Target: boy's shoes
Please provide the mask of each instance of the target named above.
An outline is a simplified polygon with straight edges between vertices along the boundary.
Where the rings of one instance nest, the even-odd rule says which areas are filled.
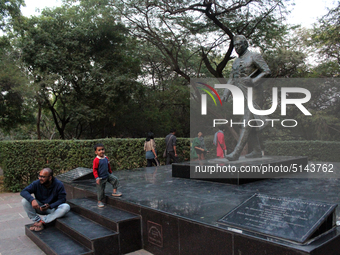
[[[99,201],[97,206],[100,208],[104,207],[105,206],[103,202]]]
[[[115,192],[117,193],[112,193],[112,196],[117,197],[123,196],[122,195],[122,193],[120,192]]]

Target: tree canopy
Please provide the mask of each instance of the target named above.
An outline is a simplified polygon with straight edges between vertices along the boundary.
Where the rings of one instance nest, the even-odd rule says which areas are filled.
[[[27,91],[28,79],[21,70],[16,64],[15,60],[6,52],[2,51],[0,57],[0,126],[4,131],[8,132],[19,125],[27,124],[33,120],[33,114],[30,103],[29,96],[29,92]]]
[[[139,72],[139,60],[133,57],[133,40],[126,37],[126,28],[111,16],[100,15],[100,11],[95,9],[87,10],[81,6],[76,5],[71,7],[64,7],[43,11],[41,16],[26,19],[22,26],[19,46],[22,50],[22,61],[27,65],[28,71],[37,86],[36,90],[37,100],[50,110],[54,122],[61,138],[80,137],[81,133],[95,122],[112,126],[119,114],[119,107],[132,96],[136,89],[137,84],[135,80]],[[72,126],[68,135],[65,133],[67,126]]]
[[[340,3],[316,23],[312,30],[284,24],[290,5],[288,0],[229,0],[225,1],[213,0],[162,0],[152,1],[130,0],[67,0],[62,7],[43,10],[39,16],[27,18],[20,15],[20,8],[24,1],[2,1],[0,8],[1,29],[7,31],[0,41],[1,52],[0,57],[0,122],[2,131],[9,132],[19,128],[24,132],[35,133],[32,137],[49,139],[60,138],[143,137],[150,129],[157,136],[165,136],[171,128],[176,128],[180,136],[190,136],[190,93],[188,85],[191,78],[228,78],[234,57],[233,40],[235,34],[245,35],[253,49],[261,52],[272,71],[272,78],[327,78],[321,86],[310,86],[313,97],[308,107],[316,118],[307,121],[301,118],[301,126],[294,135],[284,130],[277,130],[276,136],[291,137],[302,139],[339,139],[340,128],[337,121],[338,117],[340,88],[334,77],[339,77],[339,9]],[[265,90],[263,104],[268,108],[272,104],[270,91]],[[313,51],[319,54],[313,64],[309,64],[309,57]],[[299,118],[298,112],[291,111],[290,116]],[[235,139],[236,131],[229,130]],[[322,134],[321,130],[327,130],[327,135]]]
[[[0,30],[7,30],[12,26],[10,25],[14,25],[19,22],[21,15],[20,7],[24,5],[24,0],[4,0],[0,1]]]
[[[124,19],[130,28],[133,35],[143,41],[149,42],[159,50],[168,66],[174,71],[189,81],[191,77],[207,76],[212,77],[224,77],[224,70],[228,62],[232,59],[233,43],[233,35],[242,34],[251,40],[254,46],[265,43],[269,44],[273,36],[278,34],[285,28],[282,22],[284,18],[283,14],[287,12],[284,1],[255,1],[251,0],[231,1],[209,1],[205,0],[189,1],[142,1],[138,0],[124,1],[112,1],[108,0],[107,5],[116,10]],[[202,65],[205,66],[206,73],[202,72]]]

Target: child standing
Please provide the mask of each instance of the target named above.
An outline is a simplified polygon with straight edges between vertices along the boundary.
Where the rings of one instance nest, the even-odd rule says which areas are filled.
[[[119,182],[117,177],[112,174],[112,170],[111,169],[109,160],[107,156],[105,156],[105,149],[103,144],[97,144],[94,146],[96,157],[93,162],[93,173],[96,180],[97,193],[98,203],[98,207],[104,207],[104,203],[101,201],[104,197],[106,182],[109,182],[113,187],[113,191],[112,196],[119,197],[123,194],[117,191],[118,186]]]

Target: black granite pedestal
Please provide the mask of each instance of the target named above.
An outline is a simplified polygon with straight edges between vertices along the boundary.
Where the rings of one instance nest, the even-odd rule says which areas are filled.
[[[340,179],[336,177],[340,167],[340,163],[326,163],[333,166],[334,176],[323,173],[317,178],[310,178],[310,174],[304,173],[298,178],[286,178],[267,179],[236,185],[192,179],[172,177],[173,172],[171,166],[164,166],[121,171],[113,173],[121,180],[119,190],[123,193],[123,197],[117,198],[110,196],[112,189],[108,184],[106,188],[106,202],[115,208],[131,213],[140,217],[141,237],[142,248],[156,255],[171,254],[187,255],[226,254],[249,254],[254,255],[273,254],[277,255],[284,254],[300,254],[325,255],[340,254],[340,229],[334,223],[340,220],[339,208],[331,205],[340,203]],[[307,201],[317,204],[329,204],[334,209],[331,214],[325,214],[324,221],[319,220],[314,221],[321,223],[320,228],[325,227],[325,231],[320,231],[318,238],[314,238],[314,233],[318,228],[311,228],[313,233],[306,231],[310,237],[307,242],[286,242],[282,237],[269,233],[240,228],[223,224],[219,220],[233,211],[255,194],[279,197],[300,201]],[[63,176],[59,176],[65,186],[69,199],[96,198],[95,179],[82,180],[75,180]],[[225,218],[225,223],[233,223],[233,219]],[[324,226],[325,221],[329,221]],[[314,209],[309,212],[313,213]]]

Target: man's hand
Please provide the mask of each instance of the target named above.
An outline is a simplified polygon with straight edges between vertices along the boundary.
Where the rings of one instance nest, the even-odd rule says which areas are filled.
[[[45,204],[40,207],[40,211],[45,211],[50,208],[50,205],[49,204]]]
[[[253,79],[248,76],[246,77],[242,77],[241,80],[242,78],[242,82],[245,86],[249,87],[253,87],[254,86]]]
[[[100,183],[100,178],[96,179],[96,184],[99,185]]]
[[[34,199],[31,203],[32,207],[37,210],[41,208],[40,207],[37,201],[35,200]]]

